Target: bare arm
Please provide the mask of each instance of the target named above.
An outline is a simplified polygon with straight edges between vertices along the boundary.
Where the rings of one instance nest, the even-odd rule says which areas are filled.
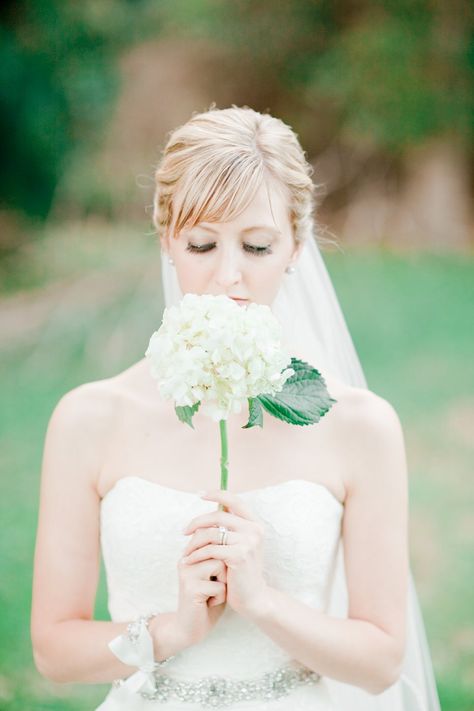
[[[301,663],[325,676],[361,687],[370,693],[379,694],[398,679],[404,654],[406,603],[408,586],[407,473],[403,434],[397,414],[390,403],[369,392],[364,404],[356,404],[353,422],[349,423],[345,445],[353,467],[347,488],[342,533],[344,539],[345,567],[349,599],[348,619],[331,617],[273,588],[249,616],[276,642]]]
[[[128,623],[115,623],[107,621],[81,620],[76,619],[52,623],[44,630],[45,636],[41,639],[37,638],[33,648],[36,667],[41,674],[52,681],[62,683],[80,682],[98,684],[111,682],[116,679],[127,677],[137,671],[137,668],[123,664],[109,649],[107,645],[115,637],[124,632]],[[176,644],[176,638],[173,632],[174,626],[174,613],[164,613],[150,623],[150,628],[156,638],[160,639],[160,644],[155,646],[155,659],[159,661],[181,650],[182,646]]]
[[[35,556],[31,629],[34,659],[40,673],[53,681],[101,683],[132,674],[136,669],[120,662],[108,648],[108,642],[125,630],[127,624],[92,620],[99,574],[100,547],[99,538],[99,498],[95,486],[101,458],[113,417],[113,402],[100,384],[91,383],[72,390],[62,398],[54,410],[48,426],[43,457],[39,515]],[[159,660],[177,652],[173,613],[166,613],[152,620],[149,627],[159,641],[155,643],[155,658]]]

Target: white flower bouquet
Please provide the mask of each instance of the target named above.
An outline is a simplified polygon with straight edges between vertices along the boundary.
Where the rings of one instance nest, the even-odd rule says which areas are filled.
[[[336,401],[327,392],[324,380],[319,371],[304,361],[288,356],[282,348],[280,325],[268,306],[252,303],[242,307],[226,296],[198,295],[187,293],[178,305],[165,308],[161,327],[152,334],[145,355],[149,360],[151,373],[163,398],[173,400],[178,418],[192,427],[192,417],[199,410],[219,422],[221,438],[221,489],[227,489],[228,473],[228,451],[226,421],[231,413],[239,413],[247,403],[250,411],[248,421],[244,427],[263,426],[263,410],[289,424],[306,425],[317,423]]]

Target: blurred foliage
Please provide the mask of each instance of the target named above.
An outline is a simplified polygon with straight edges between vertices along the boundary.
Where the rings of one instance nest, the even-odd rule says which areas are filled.
[[[2,107],[0,129],[5,142],[0,172],[0,191],[7,206],[23,210],[31,216],[42,218],[48,214],[58,180],[72,152],[92,151],[100,145],[104,126],[118,88],[117,58],[124,48],[145,38],[152,26],[156,31],[157,23],[149,23],[154,3],[129,2],[125,0],[83,1],[78,3],[71,0],[25,0],[4,3],[1,10],[0,45],[0,86]]]
[[[60,176],[74,165],[77,175],[71,184],[80,186],[94,180],[89,159],[99,147],[119,89],[119,59],[127,49],[154,37],[194,37],[224,46],[229,57],[224,79],[229,85],[248,83],[255,104],[282,112],[302,135],[303,143],[312,135],[327,143],[340,134],[348,140],[365,141],[382,151],[392,151],[436,135],[453,135],[467,142],[472,138],[472,79],[474,60],[471,4],[465,0],[449,2],[425,0],[383,0],[379,2],[344,0],[285,0],[275,3],[270,0],[179,0],[101,0],[26,0],[15,2],[2,3],[0,35],[0,130],[5,142],[0,170],[0,187],[4,207],[41,219],[48,215]],[[97,203],[87,207],[108,212],[106,191],[96,185]]]
[[[273,83],[275,93],[294,92],[294,102],[303,98],[315,112],[321,110],[328,113],[333,131],[366,139],[380,147],[397,150],[409,143],[444,133],[457,134],[468,140],[472,138],[474,47],[472,4],[461,0],[449,3],[424,0],[385,0],[378,2],[291,0],[274,4],[269,0],[240,0],[230,3],[187,1],[168,6],[169,15],[175,15],[177,26],[185,25],[187,16],[200,5],[209,12],[204,29],[208,36],[217,37],[235,50],[240,61],[251,65],[258,78]],[[188,31],[203,33],[203,22],[188,25]]]
[[[472,130],[472,96],[469,83],[469,74],[472,69],[466,38],[459,37],[459,42],[447,43],[429,19],[421,17],[412,23],[408,31],[405,19],[400,17],[382,17],[353,28],[339,38],[316,66],[313,76],[312,90],[316,98],[326,95],[332,100],[334,112],[343,130],[363,137],[380,146],[396,150],[405,145],[448,132],[469,138]]]

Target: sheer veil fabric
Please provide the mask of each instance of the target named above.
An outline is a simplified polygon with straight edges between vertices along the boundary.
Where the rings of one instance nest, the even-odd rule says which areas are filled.
[[[271,309],[282,325],[285,340],[292,344],[291,354],[306,359],[324,375],[325,370],[349,385],[367,388],[367,383],[328,272],[316,241],[313,237],[305,243],[294,273],[286,276]],[[422,616],[412,575],[410,570],[407,605],[406,651],[400,679],[382,694],[374,695],[354,686],[326,677],[335,706],[340,711],[440,711],[440,707],[431,659]],[[344,545],[341,537],[337,553],[327,611],[332,617],[348,617],[348,596],[344,564]],[[182,296],[175,270],[163,255],[161,260],[165,306],[178,303]]]

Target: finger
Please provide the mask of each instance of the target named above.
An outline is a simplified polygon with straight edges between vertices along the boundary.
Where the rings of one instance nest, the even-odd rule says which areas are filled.
[[[222,571],[221,569],[216,575],[217,581],[224,583],[227,583],[227,568],[225,564],[223,563]]]
[[[224,526],[231,530],[245,530],[245,527],[248,525],[249,521],[231,513],[220,511],[216,511],[200,515],[192,519],[188,525],[183,530],[184,535],[190,535],[198,528],[205,528],[215,526]]]
[[[216,597],[212,597],[208,598],[208,607],[214,607],[218,605],[223,604],[225,601],[225,599],[220,599]]]
[[[201,528],[195,531],[191,539],[183,551],[184,556],[189,555],[192,551],[209,544],[214,544],[219,545],[221,540],[221,534],[218,528],[213,526],[206,528]],[[229,530],[226,537],[226,544],[230,545],[237,542],[239,537],[238,533]]]
[[[227,595],[227,591],[226,586],[224,586],[222,594],[214,596],[208,598],[207,602],[209,607],[213,607],[225,603]]]
[[[242,501],[240,495],[221,489],[214,490],[208,491],[201,496],[202,499],[216,501],[223,504],[228,508],[230,512],[235,514],[245,519],[251,520],[255,520],[255,515]]]
[[[227,569],[224,561],[213,558],[208,558],[205,560],[199,561],[190,564],[185,562],[182,563],[182,569],[187,570],[189,574],[198,579],[208,580],[215,576],[216,579],[221,582],[226,582],[227,573]]]
[[[208,597],[213,596],[215,597],[224,595],[225,590],[225,586],[223,583],[215,581],[202,581],[199,586],[198,591],[200,594],[208,596]]]
[[[213,558],[226,562],[226,565],[231,559],[233,550],[235,550],[236,546],[208,545],[194,551],[190,554],[182,559],[184,565],[191,565],[197,562]]]
[[[209,561],[204,561],[204,563],[212,563],[212,574],[210,575],[210,579],[225,583],[227,582],[227,568],[224,561],[220,560],[212,559]],[[199,566],[203,563],[198,563]]]

